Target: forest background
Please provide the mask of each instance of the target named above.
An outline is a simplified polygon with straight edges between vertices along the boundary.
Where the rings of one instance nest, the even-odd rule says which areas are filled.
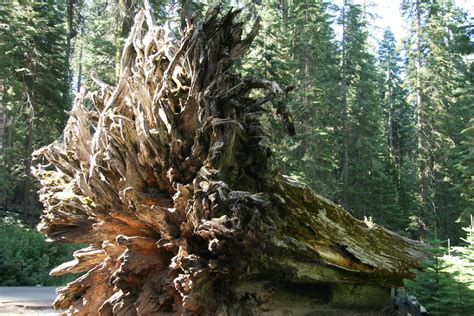
[[[296,129],[296,136],[288,136],[284,125],[270,113],[267,118],[268,128],[273,128],[275,161],[285,173],[306,183],[320,194],[342,205],[358,219],[376,223],[405,236],[427,242],[433,240],[446,249],[433,255],[442,258],[447,252],[463,262],[457,270],[445,259],[442,270],[464,271],[468,263],[473,267],[473,249],[471,217],[474,199],[474,123],[473,88],[474,54],[472,12],[457,5],[467,2],[448,0],[403,0],[391,14],[404,22],[395,29],[401,38],[396,38],[390,29],[379,27],[387,24],[377,15],[389,1],[258,0],[248,1],[224,1],[224,6],[245,7],[244,19],[251,20],[258,14],[262,19],[262,28],[248,55],[237,66],[241,72],[296,86],[288,101]],[[0,6],[0,208],[2,218],[0,236],[2,247],[0,254],[0,285],[54,284],[43,271],[31,279],[28,275],[37,268],[45,270],[69,256],[74,246],[47,246],[31,227],[38,223],[42,209],[36,193],[38,185],[31,175],[33,150],[59,140],[76,92],[96,88],[93,78],[112,85],[116,82],[122,46],[142,1],[134,0],[2,0]],[[179,38],[187,17],[202,14],[212,2],[151,0],[159,21]]]

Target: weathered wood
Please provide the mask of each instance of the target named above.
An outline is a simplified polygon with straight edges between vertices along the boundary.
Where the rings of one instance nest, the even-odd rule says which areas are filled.
[[[240,315],[259,314],[276,315],[299,303],[302,312],[309,296],[291,294],[295,288],[307,289],[328,304],[353,306],[354,302],[346,293],[375,291],[385,298],[385,287],[398,286],[422,256],[418,243],[399,236],[374,224],[358,221],[340,207],[314,193],[304,185],[280,174],[271,161],[270,131],[262,122],[264,102],[274,102],[277,114],[289,118],[283,102],[291,89],[266,80],[241,76],[232,71],[232,64],[247,51],[259,28],[258,19],[243,40],[243,24],[236,21],[239,11],[232,10],[222,15],[219,5],[210,9],[202,22],[191,21],[181,41],[177,41],[170,32],[157,26],[150,10],[139,12],[125,45],[121,60],[120,78],[116,87],[110,87],[94,75],[93,79],[101,89],[95,92],[81,91],[77,97],[61,142],[56,142],[35,152],[38,163],[34,173],[41,182],[40,198],[47,209],[39,228],[51,241],[85,243],[91,246],[74,254],[75,259],[53,270],[52,274],[87,271],[83,276],[59,290],[55,308],[68,308],[69,314],[159,315],[165,313],[193,315]],[[371,299],[361,299],[370,308]],[[292,132],[291,120],[287,120],[288,130]]]

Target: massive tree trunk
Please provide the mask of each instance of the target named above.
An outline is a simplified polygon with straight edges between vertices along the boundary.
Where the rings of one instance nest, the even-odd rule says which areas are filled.
[[[52,241],[83,243],[90,246],[75,253],[75,259],[54,269],[52,275],[87,271],[80,278],[60,289],[54,305],[73,314],[162,315],[167,313],[193,315],[273,315],[304,312],[315,308],[317,303],[354,305],[342,293],[356,289],[399,286],[422,255],[417,243],[399,236],[374,224],[358,221],[337,205],[315,194],[304,185],[280,174],[271,162],[271,146],[269,130],[262,122],[264,102],[275,101],[277,114],[285,116],[283,103],[290,89],[266,80],[240,76],[233,71],[232,64],[247,51],[259,28],[258,19],[243,40],[243,24],[236,21],[238,10],[222,14],[216,5],[207,14],[203,22],[192,22],[180,43],[167,31],[157,26],[149,9],[138,14],[123,51],[119,83],[113,88],[95,78],[101,90],[78,95],[62,140],[35,152],[38,161],[45,159],[55,168],[40,164],[34,172],[43,185],[39,195],[47,210],[38,228]],[[364,294],[368,306],[378,299]]]

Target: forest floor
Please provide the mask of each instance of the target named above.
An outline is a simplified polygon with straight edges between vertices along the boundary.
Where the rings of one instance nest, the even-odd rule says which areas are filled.
[[[32,315],[36,316],[53,315],[58,315],[58,312],[53,310],[51,306],[56,296],[55,291],[56,287],[0,287],[0,315],[7,315],[11,316],[18,315]]]

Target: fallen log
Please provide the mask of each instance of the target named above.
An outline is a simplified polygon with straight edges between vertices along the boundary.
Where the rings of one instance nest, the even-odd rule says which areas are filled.
[[[74,253],[75,259],[54,269],[52,274],[85,272],[77,280],[59,289],[54,306],[75,315],[254,315],[303,314],[325,304],[353,307],[378,308],[387,300],[387,288],[401,286],[402,279],[411,276],[410,270],[423,255],[419,244],[371,223],[358,221],[339,206],[313,192],[304,185],[280,174],[271,160],[271,133],[262,121],[266,113],[262,105],[268,101],[277,104],[276,113],[286,119],[291,133],[291,122],[283,104],[290,89],[270,81],[238,75],[231,67],[249,48],[259,29],[258,19],[243,39],[243,24],[236,21],[239,10],[222,13],[219,5],[209,10],[203,21],[191,21],[181,41],[176,40],[170,32],[156,25],[150,8],[138,13],[122,54],[120,79],[116,87],[111,87],[93,76],[99,87],[98,91],[78,94],[62,139],[35,152],[34,157],[38,163],[34,173],[41,183],[40,198],[46,209],[38,229],[52,241],[89,244],[87,248]]]

